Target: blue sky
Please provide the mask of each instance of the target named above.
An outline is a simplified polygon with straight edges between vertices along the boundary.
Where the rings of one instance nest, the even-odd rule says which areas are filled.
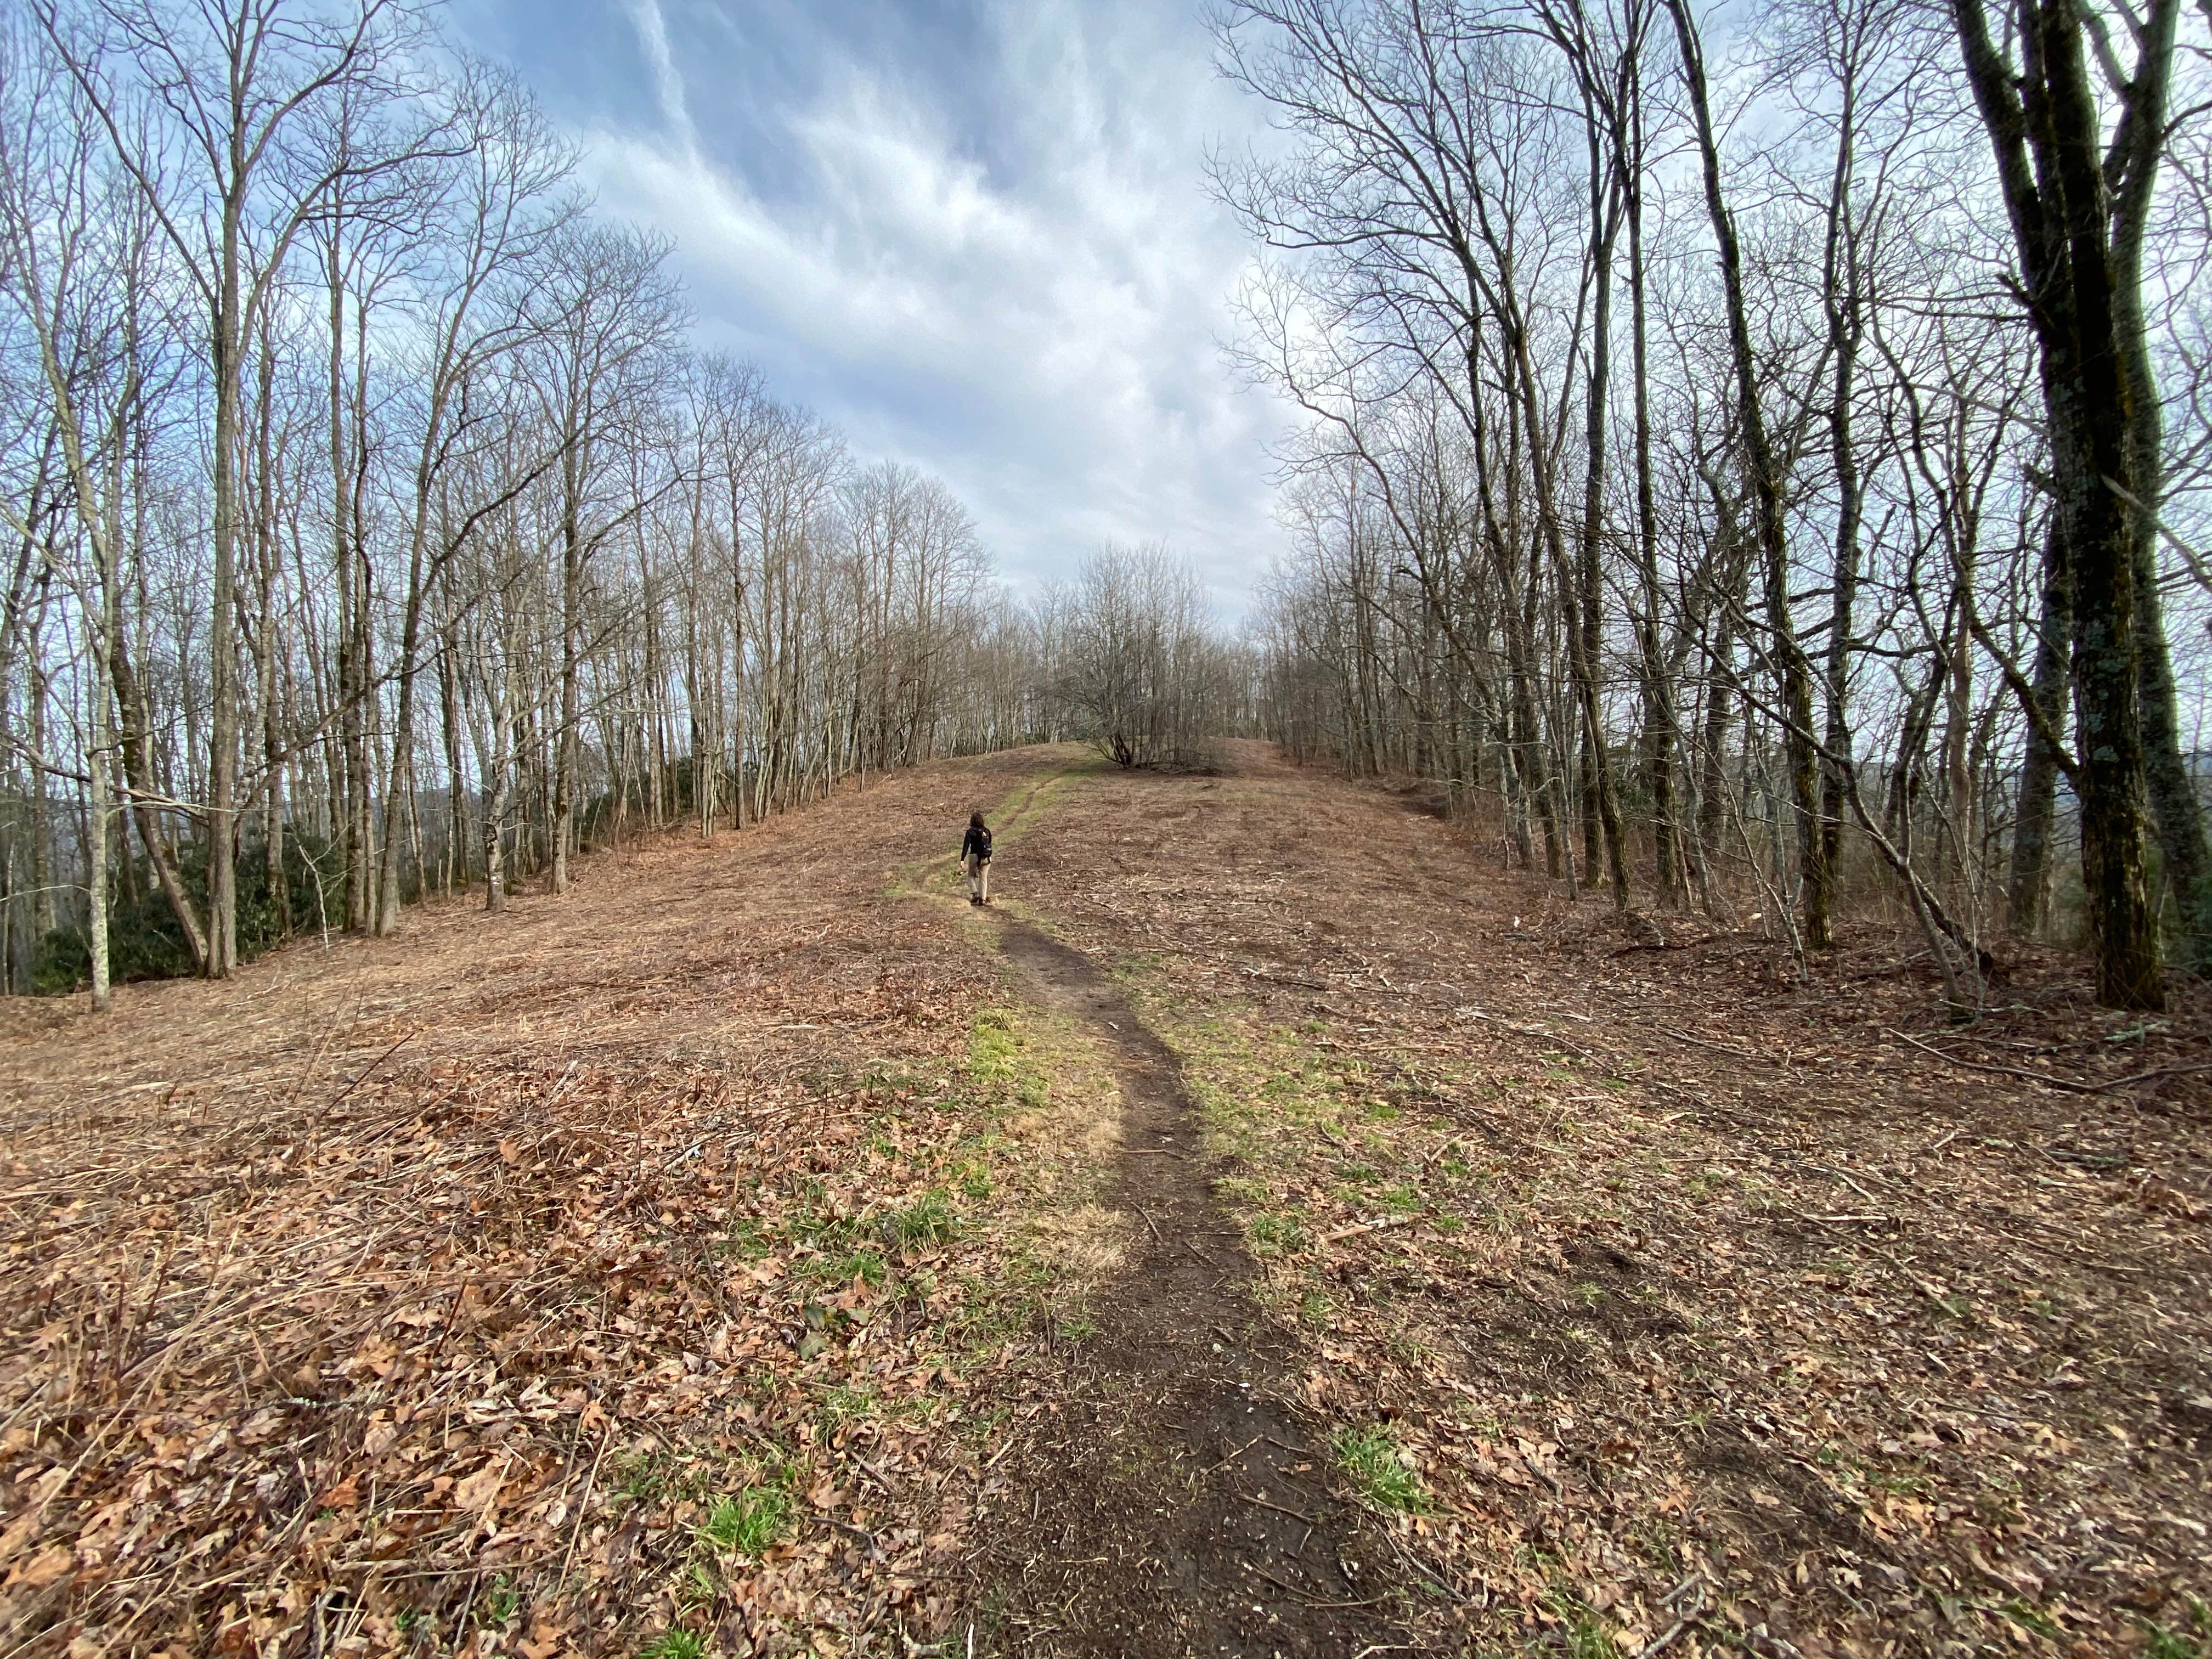
[[[1233,380],[1215,347],[1234,328],[1227,307],[1252,252],[1201,186],[1206,146],[1251,134],[1257,113],[1215,77],[1196,0],[1006,0],[899,4],[872,0],[456,0],[456,20],[470,45],[514,64],[586,147],[585,173],[605,210],[671,234],[702,340],[758,362],[781,394],[836,420],[863,457],[894,456],[942,475],[974,511],[1003,571],[1021,586],[1068,573],[1102,538],[1164,538],[1198,562],[1225,617],[1236,616],[1284,539],[1273,520],[1267,447],[1288,422],[1285,406]]]

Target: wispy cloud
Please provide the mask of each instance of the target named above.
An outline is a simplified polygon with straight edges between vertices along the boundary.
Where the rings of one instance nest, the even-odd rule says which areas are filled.
[[[627,9],[653,81],[659,110],[665,122],[687,153],[696,150],[696,135],[688,110],[683,80],[671,56],[664,15],[658,0],[627,0]]]
[[[1200,560],[1223,609],[1233,614],[1278,546],[1265,446],[1285,418],[1280,406],[1233,383],[1214,349],[1250,253],[1200,187],[1199,161],[1210,137],[1250,118],[1211,76],[1204,36],[1184,5],[1000,0],[927,26],[906,11],[779,9],[774,0],[724,11],[694,0],[630,0],[629,17],[651,97],[626,101],[601,84],[554,101],[586,132],[589,171],[606,208],[670,231],[707,338],[761,361],[780,388],[839,422],[863,451],[905,458],[940,473],[971,505],[1009,573],[1030,580],[1066,574],[1100,538],[1165,537]],[[694,88],[716,87],[694,125],[679,62]]]

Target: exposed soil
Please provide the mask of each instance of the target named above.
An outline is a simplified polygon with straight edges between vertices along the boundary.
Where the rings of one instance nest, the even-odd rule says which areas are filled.
[[[1177,1053],[1227,1171],[1218,1189],[1261,1262],[1253,1292],[1297,1359],[1293,1399],[1321,1425],[1387,1432],[1425,1492],[1428,1510],[1390,1524],[1461,1595],[1424,1601],[1436,1638],[1488,1648],[1823,1655],[2212,1653],[2212,1006],[2193,984],[2155,1021],[2095,1009],[2078,957],[2008,950],[1983,1016],[1954,1027],[1907,931],[1856,921],[1804,979],[1748,901],[1736,923],[1656,914],[1626,918],[1504,866],[1496,837],[1437,819],[1411,798],[1297,769],[1248,744],[1218,778],[1097,777],[1036,829],[1002,887],[1128,985],[1135,1008]]]
[[[1012,1484],[1032,1498],[990,1542],[981,1573],[988,1651],[1181,1659],[1188,1656],[1336,1656],[1405,1650],[1403,1626],[1390,1615],[1401,1574],[1382,1535],[1328,1487],[1327,1453],[1280,1395],[1287,1369],[1282,1340],[1259,1317],[1248,1293],[1254,1266],[1211,1188],[1215,1165],[1175,1054],[1140,1022],[1109,976],[1077,951],[1000,910],[1000,940],[1025,987],[1043,1004],[1079,1019],[1109,1055],[1121,1102],[1121,1145],[1109,1190],[1114,1206],[1142,1221],[1121,1272],[1094,1291],[1089,1306],[1097,1330],[1064,1381],[1063,1401],[1024,1445]]]
[[[1316,775],[1243,744],[1218,777],[1127,777],[1062,748],[927,768],[700,848],[682,833],[587,860],[574,892],[411,912],[404,937],[290,948],[225,984],[125,987],[106,1021],[68,1000],[0,1006],[0,1651],[15,1655],[884,1655],[1541,1653],[1900,1659],[1994,1652],[2205,1659],[2212,1639],[2212,998],[2188,985],[2160,1021],[2094,1009],[2077,958],[2009,951],[1980,1018],[1954,1027],[1911,939],[1863,917],[1804,975],[1759,917],[1620,916],[1502,864],[1497,840],[1388,791]],[[1000,828],[993,912],[963,903],[951,854],[972,805]]]

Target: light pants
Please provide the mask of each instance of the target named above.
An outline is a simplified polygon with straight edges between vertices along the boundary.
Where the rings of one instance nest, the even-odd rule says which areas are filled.
[[[982,902],[988,902],[990,860],[971,854],[964,861],[972,899]]]

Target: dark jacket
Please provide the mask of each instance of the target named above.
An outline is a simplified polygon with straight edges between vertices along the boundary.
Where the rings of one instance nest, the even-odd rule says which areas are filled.
[[[970,856],[978,856],[988,861],[992,854],[992,833],[987,829],[971,825],[967,830],[962,847],[961,858],[963,862]]]

